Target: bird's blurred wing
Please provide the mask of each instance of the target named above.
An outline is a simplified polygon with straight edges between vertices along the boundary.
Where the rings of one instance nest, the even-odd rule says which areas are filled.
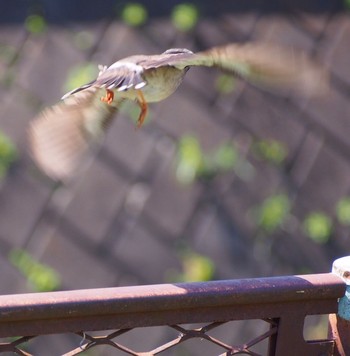
[[[121,100],[114,100],[113,105],[109,105],[100,101],[100,97],[105,91],[95,87],[91,87],[70,96],[53,106],[45,109],[31,122],[29,129],[29,138],[32,156],[37,165],[50,177],[55,180],[66,180],[72,175],[82,156],[85,152],[92,141],[96,140],[102,136],[116,111],[117,107]]]
[[[196,64],[199,59],[196,54],[191,52],[181,53],[170,53],[164,52],[162,55],[149,56],[143,60],[139,60],[139,64],[146,70],[167,66],[174,66],[180,69],[182,69],[187,66],[198,65],[205,65],[204,63]]]
[[[312,60],[303,52],[294,50],[293,48],[283,47],[266,43],[249,43],[245,44],[231,44],[224,46],[217,47],[183,58],[175,57],[168,59],[168,64],[181,68],[188,66],[214,66],[237,75],[246,79],[255,84],[263,86],[292,89],[303,94],[317,95],[322,94],[327,91],[328,85],[328,76],[326,70],[320,65]]]

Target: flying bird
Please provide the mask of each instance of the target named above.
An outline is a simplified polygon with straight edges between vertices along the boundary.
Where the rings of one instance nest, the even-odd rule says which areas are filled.
[[[99,74],[95,80],[71,91],[63,96],[60,102],[43,110],[29,125],[29,139],[32,156],[38,167],[54,180],[64,181],[71,177],[91,142],[98,140],[106,131],[122,102],[126,100],[136,101],[141,109],[136,127],[141,127],[147,114],[148,103],[158,102],[170,96],[179,86],[190,67],[197,66],[216,67],[246,80],[257,86],[264,87],[291,89],[298,93],[309,95],[317,95],[323,93],[327,87],[327,73],[322,67],[307,57],[305,53],[267,43],[248,43],[244,44],[230,44],[195,53],[187,49],[174,48],[157,55],[135,55],[118,61],[109,66],[99,66]]]

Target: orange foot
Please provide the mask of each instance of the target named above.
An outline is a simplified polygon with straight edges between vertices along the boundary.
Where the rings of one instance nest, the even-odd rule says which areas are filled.
[[[112,90],[106,89],[106,95],[103,97],[101,97],[101,101],[110,104],[112,103],[114,98],[114,94]]]
[[[137,91],[138,99],[137,101],[139,106],[140,106],[141,111],[138,119],[136,128],[139,129],[142,125],[146,117],[148,110],[148,105],[143,95],[142,91],[138,90],[140,91]]]

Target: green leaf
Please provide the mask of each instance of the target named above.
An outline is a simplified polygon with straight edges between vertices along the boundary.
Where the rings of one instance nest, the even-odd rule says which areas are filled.
[[[204,153],[196,136],[186,135],[179,139],[177,156],[176,177],[181,183],[188,184],[193,183],[195,179],[200,178],[204,180],[210,180],[220,174],[225,173],[233,170],[241,179],[245,180],[250,179],[254,172],[252,167],[249,162],[242,158],[235,146],[232,142],[226,142],[218,146],[218,148],[213,151],[208,153]]]
[[[289,198],[284,194],[276,194],[278,195],[271,196],[265,200],[258,210],[258,226],[259,226],[268,232],[272,232],[282,225],[289,213],[291,208]]]
[[[344,197],[346,198],[342,198],[337,204],[336,209],[336,214],[338,219],[341,224],[348,226],[350,225],[350,197]]]
[[[187,184],[192,183],[195,179],[198,173],[202,169],[203,163],[203,154],[198,140],[195,136],[187,135],[181,138],[178,145],[178,152],[176,174],[177,179],[182,183]]]
[[[28,16],[26,20],[25,21],[25,27],[27,31],[33,34],[38,34],[42,33],[46,30],[47,26],[45,19],[42,16],[35,14]]]
[[[217,150],[214,155],[214,162],[217,169],[221,170],[226,171],[230,170],[234,168],[239,158],[239,154],[238,152],[232,144],[228,143],[226,144],[222,144]]]
[[[214,264],[211,259],[205,256],[192,252],[188,252],[183,255],[182,260],[183,272],[181,276],[181,280],[185,282],[202,281],[208,281],[212,279],[214,274],[215,269]]]
[[[50,291],[58,289],[60,283],[60,277],[57,272],[48,266],[37,261],[30,255],[26,251],[19,249],[13,249],[9,255],[9,259],[13,266],[26,277],[29,284],[34,290],[39,292]]]
[[[329,216],[322,212],[311,212],[305,219],[303,224],[305,233],[314,241],[317,243],[323,244],[329,241],[332,231],[333,226],[332,225],[332,221]]]
[[[198,21],[199,13],[198,9],[195,5],[188,3],[184,3],[176,6],[174,8],[171,15],[172,22],[176,28],[180,30],[185,32],[190,30],[196,25]]]
[[[183,262],[184,271],[183,278],[184,276],[184,281],[188,282],[193,281],[207,281],[212,279],[214,272],[214,265],[212,261],[207,257],[192,253],[192,254],[186,257]]]
[[[146,9],[142,4],[138,3],[129,3],[123,8],[121,16],[124,22],[129,25],[135,27],[143,25],[147,20],[148,14]]]
[[[4,177],[12,163],[17,159],[18,155],[17,150],[13,142],[4,134],[0,131],[0,179]]]
[[[276,140],[270,139],[266,139],[264,140],[259,140],[253,144],[253,151],[258,157],[277,165],[281,164],[286,158],[288,154],[287,147],[281,142]]]

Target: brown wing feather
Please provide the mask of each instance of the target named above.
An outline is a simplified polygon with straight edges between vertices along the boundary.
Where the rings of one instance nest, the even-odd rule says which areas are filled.
[[[167,63],[176,67],[182,68],[186,66],[206,66],[210,67],[214,66],[237,75],[259,85],[270,87],[285,88],[293,89],[304,94],[317,95],[322,94],[327,91],[328,85],[328,75],[325,69],[320,65],[308,57],[304,52],[296,50],[292,48],[279,46],[266,43],[249,43],[245,44],[230,44],[225,46],[217,47],[189,56],[170,58]]]
[[[146,59],[141,59],[138,64],[143,66],[145,70],[149,69],[158,68],[164,66],[174,66],[182,69],[187,66],[195,65],[197,55],[192,53],[188,53],[168,54],[165,53],[161,55],[150,56]],[[202,65],[204,64],[199,64]]]
[[[88,147],[91,142],[101,137],[116,111],[116,106],[117,102],[112,106],[100,101],[101,92],[96,88],[92,87],[72,95],[71,95],[64,100],[53,106],[42,111],[31,123],[29,129],[29,139],[33,158],[37,165],[49,176],[55,180],[66,180],[71,176]]]

